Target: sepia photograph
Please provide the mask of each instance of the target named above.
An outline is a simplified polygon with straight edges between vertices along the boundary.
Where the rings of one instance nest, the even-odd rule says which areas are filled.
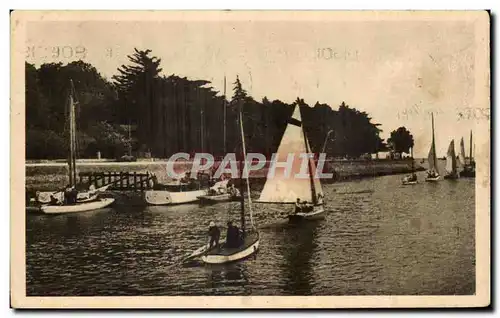
[[[11,12],[11,234],[11,303],[14,308],[277,308],[476,307],[490,305],[490,18],[486,11],[15,11]]]

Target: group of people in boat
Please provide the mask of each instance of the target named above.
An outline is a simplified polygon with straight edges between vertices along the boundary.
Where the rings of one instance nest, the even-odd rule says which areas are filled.
[[[239,197],[240,195],[240,193],[238,189],[232,183],[227,186],[222,185],[215,189],[213,187],[209,189],[208,193],[210,194],[208,195],[219,195],[227,193],[231,195],[233,197]],[[216,183],[215,181],[214,185]]]
[[[226,241],[223,247],[232,248],[236,248],[242,245],[243,241],[243,234],[241,230],[235,225],[233,225],[232,221],[228,221],[227,224]],[[219,228],[215,223],[216,222],[211,221],[209,225],[208,235],[210,240],[209,243],[209,249],[216,248],[221,248],[219,243],[221,232]]]
[[[306,200],[302,201],[301,202],[300,198],[297,198],[297,200],[295,204],[295,213],[305,212],[309,212],[313,210],[313,204],[307,202]]]
[[[417,175],[414,173],[412,173],[412,174],[405,177],[405,181],[409,182],[413,182],[417,181]]]
[[[302,201],[298,197],[295,204],[295,213],[311,212],[314,208],[314,204],[310,203],[306,200]],[[318,193],[317,196],[316,204],[319,205],[323,204],[323,199],[324,197],[322,193]]]
[[[433,169],[429,170],[427,172],[427,177],[430,178],[435,178],[439,176],[439,174]]]
[[[69,205],[78,203],[79,196],[82,192],[77,187],[68,185],[60,191],[55,192],[50,194],[50,200],[48,203],[51,205]],[[42,195],[40,191],[36,191],[34,195],[33,202],[39,204],[47,201],[42,200],[40,195]],[[96,195],[92,193],[96,188],[92,183],[85,191],[88,197],[83,199],[89,199],[91,195]],[[31,194],[30,196],[27,196],[27,204],[32,202]]]

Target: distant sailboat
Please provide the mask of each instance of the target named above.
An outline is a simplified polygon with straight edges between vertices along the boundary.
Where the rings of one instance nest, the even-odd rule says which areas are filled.
[[[459,161],[459,163],[462,168],[463,169],[466,165],[465,151],[464,140],[462,136],[460,143]]]
[[[432,123],[432,140],[431,145],[428,156],[428,161],[429,167],[427,172],[427,176],[425,180],[430,182],[437,181],[439,180],[440,176],[439,174],[438,163],[436,152],[435,142],[434,125],[434,120],[433,113],[431,113]]]
[[[445,169],[446,173],[444,177],[446,179],[457,179],[458,177],[456,157],[454,144],[454,140],[453,139],[450,143],[447,153]]]
[[[460,171],[460,176],[463,177],[475,177],[475,163],[473,157],[473,153],[472,149],[473,145],[472,140],[472,130],[470,133],[470,146],[469,161],[467,164],[465,157],[465,151],[463,143],[463,139],[462,137],[461,146],[461,154],[463,157],[463,162],[462,171]]]
[[[263,189],[257,202],[266,203],[277,203],[281,204],[288,203],[299,205],[301,207],[289,216],[289,221],[293,222],[304,219],[315,219],[324,217],[323,192],[319,178],[316,175],[316,167],[313,158],[307,158],[307,171],[302,171],[302,161],[299,154],[312,154],[306,133],[303,128],[300,107],[296,105],[292,116],[289,121],[279,146],[275,159],[276,162],[285,162],[289,154],[294,156],[291,172],[289,175],[285,175],[285,169],[280,167],[276,167],[274,177],[267,179]],[[299,172],[305,176],[304,178],[299,178],[295,176]]]

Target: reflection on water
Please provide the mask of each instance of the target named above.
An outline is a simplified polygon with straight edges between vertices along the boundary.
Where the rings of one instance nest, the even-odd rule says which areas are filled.
[[[178,266],[177,261],[206,242],[208,223],[213,220],[222,226],[229,219],[238,221],[239,203],[233,202],[201,207],[196,204],[167,207],[155,206],[115,206],[108,209],[86,213],[59,216],[27,215],[27,295],[386,295],[406,295],[473,294],[475,290],[474,223],[474,179],[447,180],[404,187],[400,185],[400,176],[387,176],[377,178],[324,185],[327,214],[324,220],[295,226],[287,225],[279,216],[280,212],[277,207],[255,204],[255,218],[261,230],[261,248],[256,255],[242,262],[219,266],[197,264]],[[424,173],[419,173],[419,179],[423,181]],[[252,194],[258,196],[257,187]]]

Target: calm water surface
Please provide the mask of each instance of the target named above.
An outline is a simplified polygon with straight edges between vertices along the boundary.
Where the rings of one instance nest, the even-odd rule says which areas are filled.
[[[59,216],[27,215],[27,294],[43,296],[100,295],[367,295],[424,295],[471,294],[475,293],[474,190],[474,179],[447,180],[404,187],[400,185],[401,176],[387,176],[371,179],[323,185],[327,200],[327,214],[324,220],[295,227],[285,226],[278,206],[255,204],[255,218],[261,233],[261,245],[257,256],[238,263],[224,266],[193,265],[184,267],[176,265],[178,260],[204,243],[208,224],[212,219],[223,225],[229,219],[238,220],[239,203],[223,203],[207,207],[184,205],[171,207],[129,206],[120,205],[94,212]],[[251,195],[257,198],[259,193],[256,188]],[[418,173],[419,181],[424,179],[424,173]]]

